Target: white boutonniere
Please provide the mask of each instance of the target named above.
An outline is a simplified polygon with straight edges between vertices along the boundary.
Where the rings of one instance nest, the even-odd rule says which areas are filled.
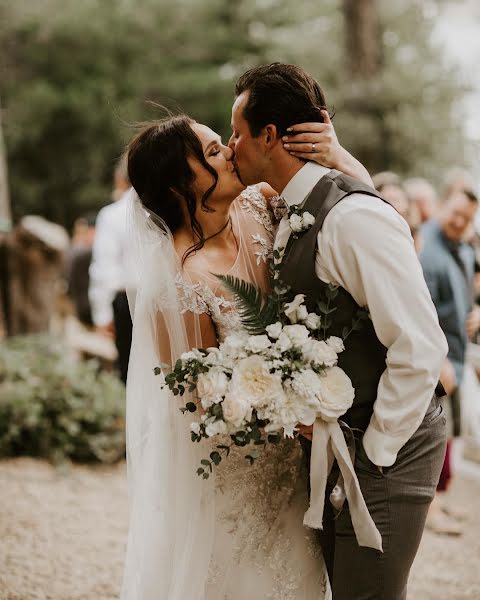
[[[288,212],[288,220],[290,228],[295,239],[299,237],[299,235],[305,233],[315,222],[315,218],[312,214],[307,211],[302,211],[302,208],[298,206],[290,206]]]

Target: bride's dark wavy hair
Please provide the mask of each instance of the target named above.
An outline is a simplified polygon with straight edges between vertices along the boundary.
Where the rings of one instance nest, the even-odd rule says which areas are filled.
[[[185,200],[191,222],[194,237],[199,239],[183,254],[182,263],[193,253],[201,249],[209,238],[205,238],[203,230],[195,216],[197,204],[193,187],[195,175],[186,158],[191,157],[197,159],[200,163],[214,178],[214,184],[202,195],[201,208],[206,212],[214,212],[214,209],[208,206],[208,199],[215,190],[218,180],[218,175],[215,169],[206,161],[201,143],[191,126],[196,122],[186,115],[180,114],[140,125],[141,129],[127,147],[128,174],[131,183],[147,211],[163,219],[173,234],[183,225],[183,214],[181,208],[181,196]]]

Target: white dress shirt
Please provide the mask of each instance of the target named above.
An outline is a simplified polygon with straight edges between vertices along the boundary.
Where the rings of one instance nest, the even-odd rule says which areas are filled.
[[[377,337],[387,349],[386,368],[380,380],[372,417],[363,438],[364,448],[371,461],[378,466],[391,466],[395,461],[398,452],[420,425],[430,402],[448,349],[445,337],[439,325],[436,311],[428,291],[407,223],[391,206],[376,198],[356,192],[340,202],[328,214],[319,235],[315,269],[317,275],[322,281],[340,286],[350,293],[359,306],[368,308]],[[314,163],[306,163],[287,185],[282,194],[289,205],[301,204],[316,184],[330,170]],[[276,248],[285,247],[291,231],[285,216],[280,223],[275,243]]]
[[[126,289],[127,285],[126,277],[125,258],[127,254],[127,192],[116,201],[106,206],[99,211],[96,221],[96,229],[92,255],[92,261],[89,271],[90,280],[89,287],[89,296],[93,321],[96,326],[105,326],[113,321],[113,313],[112,302],[117,292]]]

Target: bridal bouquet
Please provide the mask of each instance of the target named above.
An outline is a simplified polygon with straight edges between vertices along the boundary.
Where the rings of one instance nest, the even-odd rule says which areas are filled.
[[[231,444],[220,443],[208,458],[204,460],[196,473],[206,479],[222,459],[222,455],[228,456],[231,446],[246,446],[252,443],[253,449],[246,457],[252,464],[258,456],[257,450],[269,443],[278,443],[282,436],[293,437],[298,424],[312,425],[318,417],[328,422],[335,421],[349,409],[353,402],[354,392],[350,379],[337,365],[338,354],[344,350],[343,339],[336,337],[328,337],[327,332],[337,290],[333,285],[327,290],[327,299],[317,304],[320,314],[307,311],[303,295],[298,295],[288,302],[289,288],[278,282],[271,294],[265,296],[251,284],[229,276],[220,276],[221,283],[233,293],[245,329],[229,336],[217,348],[195,349],[183,354],[165,376],[165,383],[175,395],[182,395],[187,391],[193,394],[193,401],[188,402],[181,411],[195,413],[200,407],[201,416],[190,424],[192,442],[199,442],[204,438],[224,436]]]

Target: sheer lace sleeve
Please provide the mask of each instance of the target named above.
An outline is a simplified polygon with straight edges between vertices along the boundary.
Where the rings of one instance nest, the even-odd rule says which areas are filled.
[[[256,186],[250,186],[244,190],[237,200],[242,211],[247,215],[254,219],[257,223],[261,225],[271,238],[273,238],[275,231],[275,224],[273,215],[268,202],[264,195],[259,190]]]

